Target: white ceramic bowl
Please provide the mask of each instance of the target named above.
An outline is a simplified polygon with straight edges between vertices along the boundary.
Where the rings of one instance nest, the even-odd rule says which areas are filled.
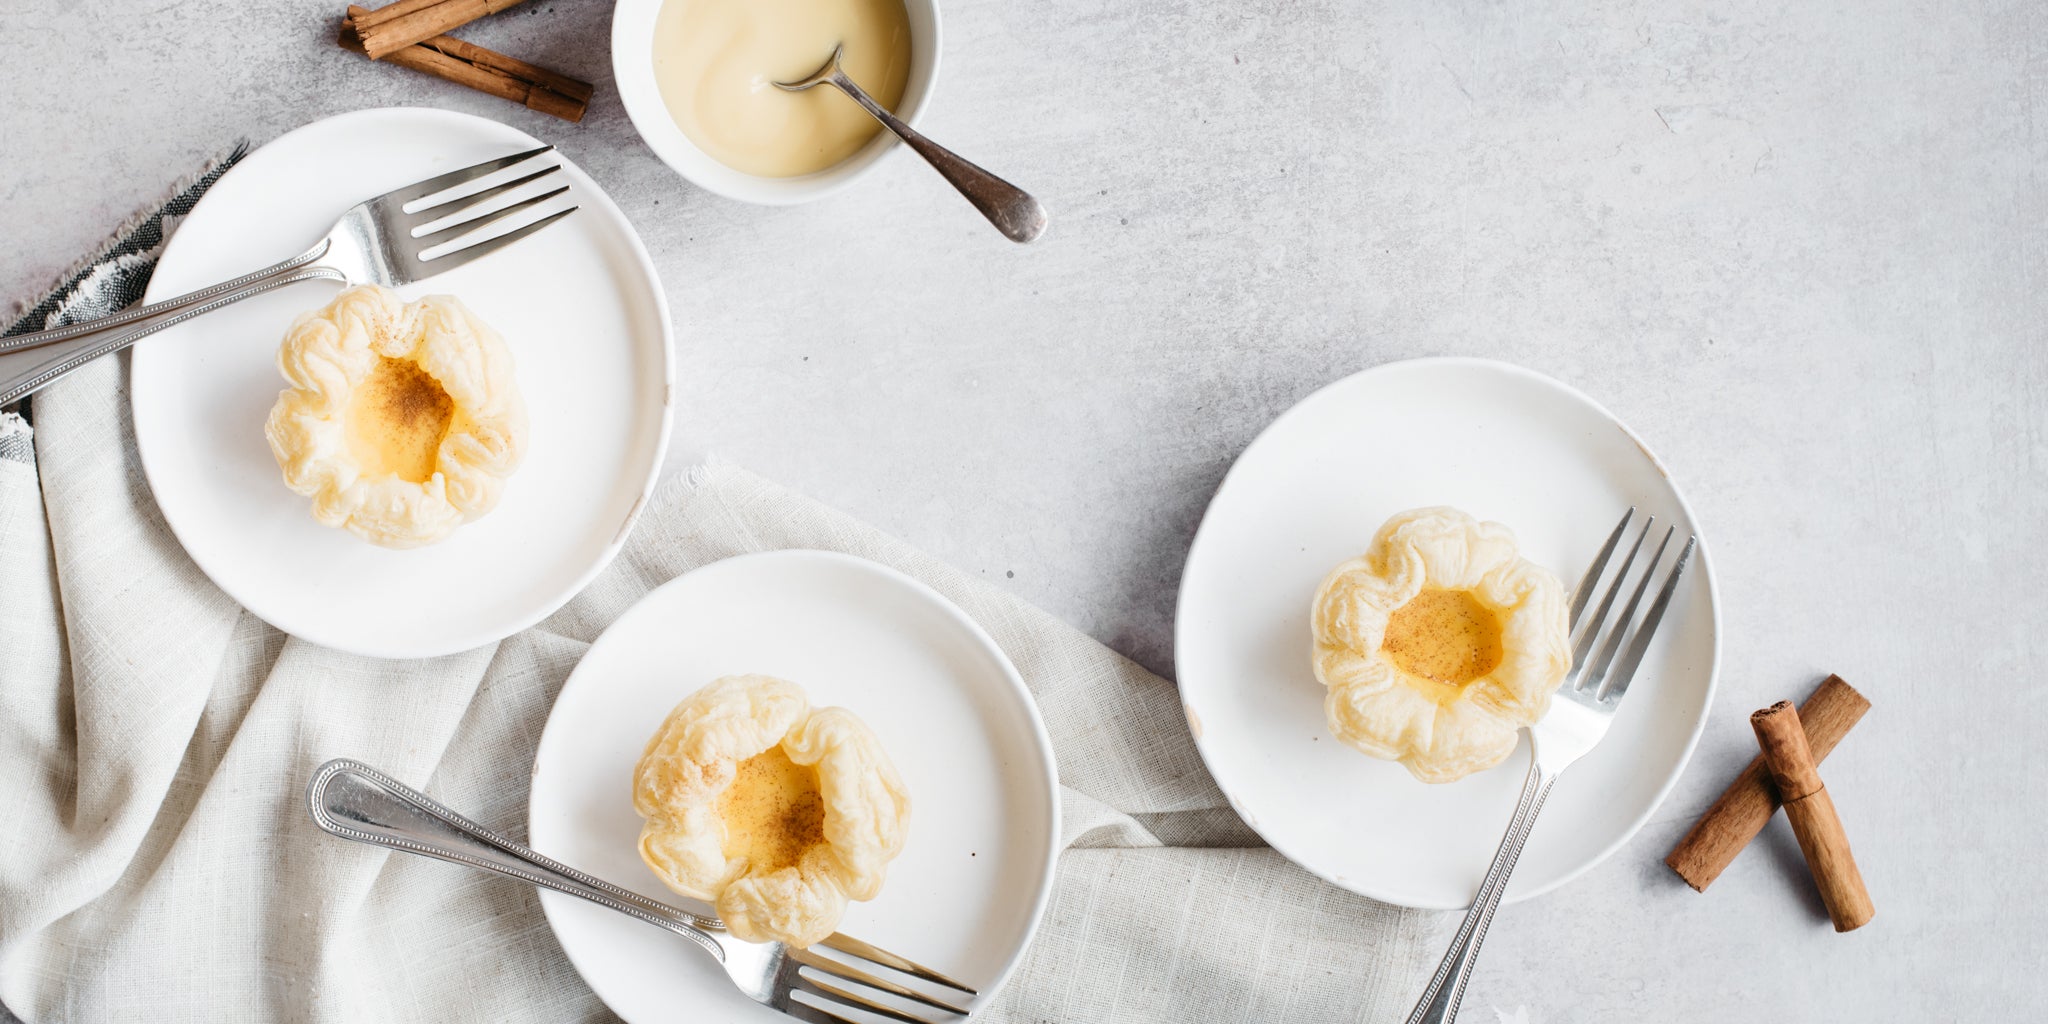
[[[825,170],[806,175],[782,178],[765,177],[739,171],[711,157],[692,142],[676,124],[657,86],[653,63],[654,29],[664,0],[618,0],[614,13],[612,39],[614,78],[626,111],[639,134],[660,159],[692,183],[728,198],[768,205],[790,205],[822,198],[840,191],[871,170],[900,141],[885,129],[854,155]],[[904,0],[911,32],[911,64],[903,98],[893,113],[914,127],[920,123],[937,78],[942,40],[937,0]]]

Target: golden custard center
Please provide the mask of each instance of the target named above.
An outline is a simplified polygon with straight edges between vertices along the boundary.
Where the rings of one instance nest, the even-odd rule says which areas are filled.
[[[1397,669],[1409,675],[1445,684],[1444,697],[1455,698],[1458,688],[1495,670],[1503,657],[1502,632],[1499,616],[1467,590],[1428,588],[1390,615],[1381,648]]]
[[[720,798],[717,812],[726,829],[721,852],[730,860],[744,860],[754,871],[775,871],[798,864],[806,850],[824,841],[825,806],[814,767],[794,764],[779,745],[739,763],[733,780]]]
[[[355,391],[345,415],[347,447],[367,476],[391,474],[409,482],[420,483],[432,476],[438,461],[439,450],[456,412],[454,401],[430,374],[414,361],[382,357]]]

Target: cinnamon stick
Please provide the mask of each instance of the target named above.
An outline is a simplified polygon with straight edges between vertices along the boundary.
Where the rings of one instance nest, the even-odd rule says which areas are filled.
[[[524,0],[400,0],[390,5],[373,10],[351,8],[350,22],[363,43],[363,50],[372,60],[381,60],[402,52],[408,47],[428,40],[482,17],[514,6]]]
[[[437,36],[393,52],[387,62],[416,70],[524,105],[533,110],[579,123],[595,90],[592,85],[452,37]],[[353,26],[355,16],[366,9],[352,5],[337,42],[343,47],[359,53],[364,52],[364,44]]]
[[[1781,802],[1761,754],[1744,769],[1664,860],[1695,891],[1703,892],[1767,824]],[[1815,762],[1823,761],[1870,707],[1870,701],[1838,676],[1830,675],[1799,708],[1798,716]]]
[[[1797,712],[1789,701],[1783,701],[1753,714],[1750,719],[1764,758],[1783,801],[1785,811],[1836,931],[1845,932],[1861,927],[1874,917],[1874,907],[1854,860],[1843,826],[1820,776]]]

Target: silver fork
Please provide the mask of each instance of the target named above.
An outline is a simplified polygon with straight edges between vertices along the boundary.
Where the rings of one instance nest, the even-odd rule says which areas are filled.
[[[1448,950],[1408,1019],[1408,1024],[1449,1024],[1454,1020],[1482,942],[1541,807],[1557,778],[1604,737],[1695,549],[1697,536],[1690,536],[1650,606],[1630,635],[1637,610],[1676,530],[1671,526],[1648,562],[1618,618],[1609,627],[1607,618],[1656,519],[1648,516],[1592,616],[1582,622],[1584,609],[1636,511],[1632,506],[1615,527],[1574,592],[1569,609],[1569,630],[1578,637],[1573,650],[1573,665],[1545,717],[1530,729],[1533,756],[1513,817],[1477,893]],[[1590,663],[1586,656],[1599,648]]]
[[[498,185],[441,200],[408,213],[404,206],[511,167],[552,150],[542,147],[482,162],[387,192],[349,207],[322,238],[299,255],[226,282],[99,319],[0,339],[0,355],[54,345],[145,321],[142,327],[66,347],[48,360],[11,374],[0,363],[0,407],[18,400],[92,360],[124,348],[157,331],[277,287],[317,279],[400,287],[451,270],[531,235],[579,208],[570,207],[493,237],[469,241],[469,234],[499,224],[567,191],[567,184],[487,213],[484,209],[493,199],[558,172],[556,163]],[[451,239],[466,243],[426,260],[421,253]],[[456,221],[417,236],[412,232],[450,215]]]
[[[930,1024],[926,1019],[840,986],[848,982],[958,1016],[968,1011],[839,959],[778,943],[749,943],[729,936],[721,921],[674,907],[573,869],[505,838],[378,771],[351,759],[334,759],[320,766],[308,784],[307,799],[312,818],[321,829],[340,837],[469,866],[588,900],[687,938],[711,954],[748,998],[811,1024],[854,1024],[833,1010],[858,1009],[907,1024]],[[836,933],[818,944],[847,956],[974,996],[976,990],[930,969],[856,939]],[[814,1002],[794,1001],[795,992],[805,992]]]

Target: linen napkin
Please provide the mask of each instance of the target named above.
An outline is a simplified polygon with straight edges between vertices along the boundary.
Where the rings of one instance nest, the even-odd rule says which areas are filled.
[[[1195,753],[1173,685],[1037,609],[844,515],[732,466],[708,465],[661,487],[615,564],[541,625],[485,648],[433,660],[386,662],[342,654],[284,635],[239,608],[202,575],[167,530],[140,472],[128,410],[125,359],[100,361],[37,396],[33,431],[16,417],[0,425],[0,999],[32,1024],[67,1020],[551,1021],[610,1018],[555,944],[532,888],[458,867],[340,841],[315,830],[302,807],[302,787],[315,766],[336,755],[364,759],[507,835],[522,839],[533,750],[559,686],[598,632],[650,589],[694,567],[745,552],[795,547],[844,551],[890,565],[932,586],[973,615],[1015,662],[1043,713],[1060,767],[1065,847],[1046,919],[1022,966],[982,1019],[993,1021],[1381,1021],[1405,1015],[1442,945],[1445,920],[1368,901],[1318,881],[1263,846],[1229,808]]]

